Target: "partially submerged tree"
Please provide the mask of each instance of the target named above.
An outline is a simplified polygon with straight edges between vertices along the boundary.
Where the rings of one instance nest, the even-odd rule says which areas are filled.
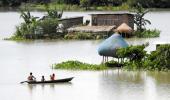
[[[122,58],[126,58],[130,60],[131,61],[140,61],[145,57],[146,53],[146,51],[144,51],[144,50],[147,45],[139,45],[135,46],[130,46],[126,48],[119,48],[116,53],[118,56],[118,57]]]
[[[149,12],[149,10],[145,10],[142,6],[142,5],[138,3],[136,7],[135,8],[135,12],[136,14],[134,16],[134,23],[135,23],[137,27],[137,31],[141,31],[140,32],[144,31],[145,27],[145,25],[150,24],[152,23],[148,20],[143,17]]]
[[[29,10],[28,10],[25,12],[21,10],[21,15],[20,16],[24,21],[25,23],[29,25],[29,24],[34,23],[36,22],[39,17],[35,17],[31,15]]]
[[[22,36],[23,37],[29,34],[33,34],[36,28],[36,27],[38,20],[36,20],[40,17],[36,17],[32,16],[29,10],[25,11],[21,10],[20,13],[21,13],[20,16],[24,21],[25,22],[21,23],[21,25],[16,27],[16,33],[14,33],[18,36]]]
[[[147,56],[147,52],[144,50],[149,44],[150,43],[146,43],[146,44],[134,46],[130,46],[125,48],[121,48],[117,49],[116,53],[119,59],[120,57],[121,59],[121,63],[125,66],[126,66],[131,69],[132,66],[130,65],[134,64],[132,65],[136,67],[134,68],[141,68],[143,66],[143,62],[144,62]]]
[[[63,11],[61,12],[56,11],[58,10],[52,10],[47,7],[47,15],[42,18],[39,19],[39,17],[32,16],[29,10],[26,9],[26,11],[21,10],[21,14],[20,17],[25,21],[18,26],[16,28],[15,36],[18,37],[28,39],[38,39],[47,38],[45,37],[50,38],[57,38],[57,36],[60,36],[60,32],[59,34],[57,27],[58,27],[58,20],[62,17]]]

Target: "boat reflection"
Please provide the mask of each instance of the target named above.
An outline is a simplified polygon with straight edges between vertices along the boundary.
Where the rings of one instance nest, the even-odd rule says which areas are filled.
[[[67,88],[72,86],[72,83],[70,82],[66,82],[68,83],[57,83],[43,84],[26,84],[30,93],[30,95],[32,95],[37,91],[42,91],[40,92],[46,91],[46,90],[55,92],[56,89],[61,88]]]

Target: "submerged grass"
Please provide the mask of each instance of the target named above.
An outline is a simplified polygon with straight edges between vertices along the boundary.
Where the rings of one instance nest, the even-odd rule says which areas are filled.
[[[26,39],[22,37],[18,36],[13,36],[9,38],[4,38],[4,40],[8,40],[17,41],[30,41],[30,39]]]
[[[67,62],[57,63],[59,64],[54,64],[52,65],[54,69],[60,69],[75,70],[105,70],[109,68],[102,64],[99,65],[95,64],[91,64],[85,63],[78,61],[65,61]]]

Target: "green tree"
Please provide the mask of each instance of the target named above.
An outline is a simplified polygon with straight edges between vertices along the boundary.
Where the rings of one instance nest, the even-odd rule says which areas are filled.
[[[80,4],[83,8],[84,6],[87,11],[89,7],[89,0],[80,0]]]
[[[135,8],[135,12],[136,14],[134,16],[134,23],[135,23],[137,27],[137,31],[141,31],[140,32],[144,31],[146,23],[147,24],[151,24],[151,22],[143,17],[149,12],[149,10],[145,10],[142,6],[142,5],[138,3],[136,7]]]
[[[123,58],[127,58],[131,61],[141,61],[146,55],[146,51],[144,50],[147,45],[139,45],[137,46],[130,46],[126,48],[119,48],[116,53],[118,56],[118,57]]]
[[[147,61],[147,62],[151,62],[149,63],[147,63],[146,66],[149,70],[150,69],[156,70],[154,69],[159,70],[163,70],[170,69],[170,62],[169,64],[170,60],[170,45],[169,44],[165,44],[163,45],[157,46],[157,47],[156,51],[151,52],[151,53],[148,58]]]

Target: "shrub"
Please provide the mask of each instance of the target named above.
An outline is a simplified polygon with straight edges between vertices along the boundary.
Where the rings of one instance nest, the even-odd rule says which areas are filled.
[[[64,69],[79,70],[103,70],[108,68],[104,65],[89,64],[78,61],[65,61],[67,62],[57,63],[59,64],[55,64],[51,65],[54,67],[52,68],[59,69]]]
[[[64,39],[75,39],[75,35],[73,34],[66,34],[64,37]]]
[[[91,33],[70,33],[64,36],[66,37],[63,38],[68,39],[79,39],[84,40],[95,39],[95,36]]]
[[[123,65],[124,69],[131,70],[141,70],[139,69],[146,70],[152,70],[150,71],[154,70],[155,72],[155,70],[160,71],[165,71],[170,70],[170,44],[165,44],[163,45],[159,45],[161,46],[157,47],[156,51],[151,52],[151,54],[146,54],[146,51],[143,49],[148,45],[144,46],[131,46],[127,48],[118,49],[117,51],[118,56],[122,57],[126,57],[128,59]]]
[[[58,18],[61,18],[62,14],[62,12],[60,13],[57,12],[59,11],[47,9],[48,15],[43,17],[39,19],[38,18],[40,17],[36,17],[32,16],[29,10],[27,11],[22,11],[21,9],[21,16],[20,14],[21,18],[25,21],[24,22],[20,24],[20,25],[16,27],[16,31],[14,35],[14,36],[11,37],[12,40],[16,39],[20,38],[19,39],[23,38],[24,39],[41,39],[48,38],[52,39],[55,38],[55,39],[60,37],[64,37],[62,36],[65,35],[58,32],[57,31],[58,22]]]
[[[16,26],[16,33],[15,31],[14,35],[19,36],[24,38],[25,36],[25,35],[29,34],[33,34],[34,30],[34,27],[30,26],[25,23],[21,23],[21,25],[20,26]]]
[[[144,38],[148,38],[155,37],[159,37],[160,33],[160,31],[156,29],[152,30],[148,29],[150,30],[144,30],[143,32],[137,31],[135,33],[137,37]]]
[[[43,30],[43,34],[47,34],[50,35],[56,33],[56,29],[58,25],[58,20],[57,19],[47,18],[43,20],[42,20],[39,22],[38,22],[37,26],[41,27]]]
[[[170,60],[170,45],[168,44],[164,44],[166,45],[161,45],[158,47],[156,51],[150,52],[152,53],[148,56],[148,60],[147,58],[145,62],[147,64],[145,65],[147,69],[156,70],[169,70],[170,68],[170,62],[169,64]],[[148,62],[150,63],[147,63]]]
[[[116,61],[112,60],[110,61],[105,63],[106,66],[109,67],[119,67],[123,65],[121,64],[120,64]]]
[[[143,44],[145,45],[130,46],[126,48],[121,48],[116,50],[118,51],[116,53],[119,58],[123,58],[123,61],[125,57],[126,58],[126,62],[124,64],[123,62],[123,67],[126,69],[130,70],[143,69],[144,69],[143,66],[143,62],[144,62],[146,57],[147,57],[146,51],[144,50],[147,45],[148,47],[148,44]]]
[[[91,34],[93,33],[77,33],[76,38],[77,39],[85,39],[83,40],[90,39],[94,39],[93,35]]]

